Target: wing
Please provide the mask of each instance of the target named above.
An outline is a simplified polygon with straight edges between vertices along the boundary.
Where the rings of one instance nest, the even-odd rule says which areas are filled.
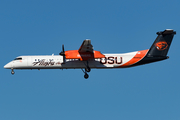
[[[87,39],[85,40],[84,40],[81,46],[78,51],[81,53],[85,52],[89,52],[93,53],[93,47],[91,43],[91,40]]]
[[[93,50],[93,47],[91,43],[91,40],[86,40],[88,39],[84,40],[80,48],[78,49],[80,50],[73,50],[65,51],[66,60],[67,59],[80,59],[82,61],[86,61],[90,59],[103,58],[106,56],[100,53],[102,52]]]

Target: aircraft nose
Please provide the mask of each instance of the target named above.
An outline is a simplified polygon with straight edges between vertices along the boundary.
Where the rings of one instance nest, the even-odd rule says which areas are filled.
[[[11,69],[12,66],[11,63],[7,63],[4,67],[6,69]]]

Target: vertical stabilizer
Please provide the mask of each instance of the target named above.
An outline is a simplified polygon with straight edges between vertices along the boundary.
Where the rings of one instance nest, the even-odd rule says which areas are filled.
[[[171,44],[173,38],[176,33],[174,30],[170,29],[167,29],[162,32],[157,32],[157,36],[158,35],[156,39],[149,50],[147,54],[147,57],[163,57],[167,56],[167,54]]]
[[[144,58],[142,59],[137,63],[133,65],[133,66],[145,64],[154,62],[164,60],[170,57],[167,56],[167,54],[169,49],[173,38],[176,33],[174,30],[170,29],[167,29],[161,32],[157,32],[157,36],[158,35],[151,47]]]

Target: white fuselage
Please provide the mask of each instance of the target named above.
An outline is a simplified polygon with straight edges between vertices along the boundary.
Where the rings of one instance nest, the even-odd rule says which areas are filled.
[[[18,57],[14,60],[5,65],[4,68],[11,69],[68,69],[85,68],[87,63],[87,61],[81,61],[78,59],[66,59],[64,63],[63,62],[63,57],[58,55],[51,55],[47,56],[20,56]],[[89,60],[88,62],[88,66],[91,68],[118,68],[120,67],[132,59],[133,59],[134,56],[138,54],[139,51],[135,51],[137,52],[133,52],[122,54],[104,54],[105,56],[105,58]]]

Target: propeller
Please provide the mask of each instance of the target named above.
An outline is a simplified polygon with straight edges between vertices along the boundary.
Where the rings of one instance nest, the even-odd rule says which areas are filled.
[[[64,56],[65,56],[64,45],[62,45],[62,50],[59,54],[59,55]]]
[[[64,47],[64,43],[62,46],[62,51],[58,54],[62,56],[63,56],[63,63],[65,63],[65,54]]]

